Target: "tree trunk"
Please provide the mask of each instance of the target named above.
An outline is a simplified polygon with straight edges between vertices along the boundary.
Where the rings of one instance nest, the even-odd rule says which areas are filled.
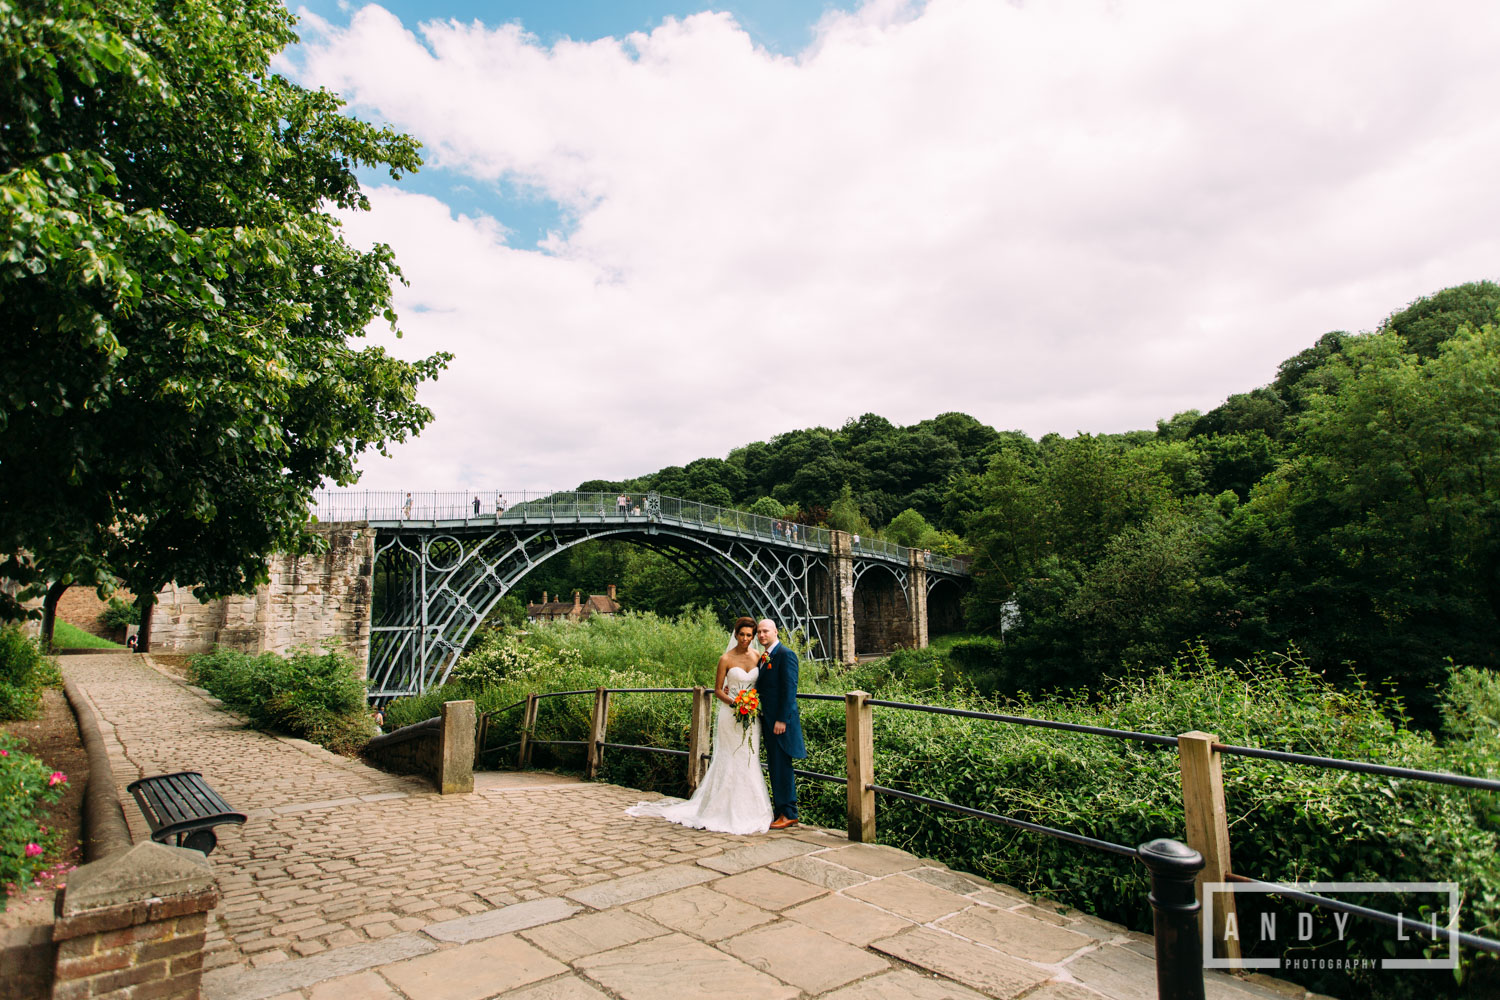
[[[49,587],[44,597],[42,622],[40,640],[42,648],[49,651],[54,648],[53,638],[56,618],[56,609],[62,595],[68,588],[68,583],[54,582]]]
[[[138,597],[136,604],[140,624],[138,629],[136,651],[140,653],[146,653],[150,651],[151,630],[151,620],[156,598],[155,590],[151,590]]]

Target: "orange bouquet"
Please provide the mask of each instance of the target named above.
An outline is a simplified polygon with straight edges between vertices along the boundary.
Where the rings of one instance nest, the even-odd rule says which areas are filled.
[[[760,702],[758,691],[752,687],[740,692],[735,699],[734,706],[735,720],[747,731],[760,712]]]

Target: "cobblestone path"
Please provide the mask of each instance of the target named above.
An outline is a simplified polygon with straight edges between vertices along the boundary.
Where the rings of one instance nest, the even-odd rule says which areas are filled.
[[[480,773],[474,794],[439,797],[424,780],[390,775],[308,744],[258,733],[140,655],[66,657],[64,673],[81,688],[102,726],[135,840],[149,832],[123,785],[145,774],[196,769],[250,820],[242,827],[220,826],[220,847],[211,856],[224,898],[211,916],[204,989],[207,1000],[400,1000],[555,1000],[827,997],[831,1000],[970,1000],[985,997],[1037,1000],[1145,1000],[1156,995],[1150,939],[889,848],[848,843],[842,833],[809,828],[748,838],[714,834],[622,814],[641,792],[544,773]],[[1208,986],[1211,1000],[1302,997],[1303,991],[1257,977],[1247,981],[1216,974]]]

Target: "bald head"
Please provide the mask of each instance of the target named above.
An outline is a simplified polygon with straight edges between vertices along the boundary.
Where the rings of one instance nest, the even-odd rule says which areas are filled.
[[[771,619],[762,619],[757,626],[756,635],[763,649],[770,649],[778,640],[778,632],[776,624]]]

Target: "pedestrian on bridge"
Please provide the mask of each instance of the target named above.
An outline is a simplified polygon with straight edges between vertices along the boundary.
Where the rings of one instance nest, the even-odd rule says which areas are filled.
[[[478,518],[481,508],[481,503],[476,494],[472,501],[472,508],[474,517]]]

